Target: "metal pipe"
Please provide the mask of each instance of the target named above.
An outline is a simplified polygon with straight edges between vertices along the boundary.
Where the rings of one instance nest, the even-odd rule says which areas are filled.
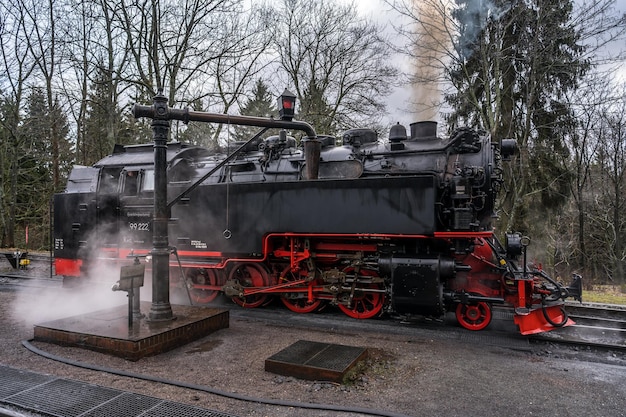
[[[167,109],[166,113],[158,115],[159,118],[169,120],[179,120],[187,123],[190,121],[196,121],[213,123],[228,124],[251,126],[297,130],[305,132],[309,139],[316,139],[316,132],[310,124],[300,121],[291,121],[249,116],[243,116],[223,114],[204,112],[192,111],[188,109]],[[141,117],[154,118],[158,116],[153,106],[146,106],[134,104],[132,108],[133,115],[137,118]]]
[[[304,147],[305,160],[306,172],[306,179],[311,180],[318,179],[319,173],[319,169],[321,146],[321,141],[316,139],[311,139],[303,141]]]
[[[132,112],[135,118],[145,117],[150,118],[158,118],[164,120],[179,120],[185,123],[192,121],[251,126],[270,128],[277,128],[303,131],[311,142],[310,147],[313,147],[313,152],[309,152],[311,160],[307,160],[307,173],[308,179],[317,179],[319,170],[319,151],[316,155],[315,148],[317,139],[317,135],[313,127],[306,122],[248,116],[241,116],[215,113],[192,111],[188,109],[173,109],[165,107],[165,109],[156,109],[156,106],[147,106],[135,104],[132,108]],[[170,207],[183,196],[179,196],[167,206]],[[317,160],[314,159],[317,154]]]

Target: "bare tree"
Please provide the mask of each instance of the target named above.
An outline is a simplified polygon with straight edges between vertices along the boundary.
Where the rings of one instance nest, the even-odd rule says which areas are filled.
[[[575,115],[575,124],[562,135],[569,150],[568,156],[564,162],[572,174],[570,178],[570,200],[559,210],[554,212],[546,211],[535,211],[531,221],[541,225],[542,233],[539,239],[542,246],[546,248],[546,254],[550,257],[548,265],[556,267],[555,274],[564,274],[573,271],[584,272],[586,277],[591,277],[599,259],[607,265],[605,254],[607,253],[606,240],[598,239],[602,232],[597,229],[599,217],[596,213],[601,199],[604,211],[607,207],[605,181],[602,177],[599,159],[605,152],[603,143],[607,135],[608,127],[606,116],[608,109],[615,108],[622,98],[615,96],[614,85],[601,73],[595,72],[587,76],[579,88],[573,91],[564,98]]]
[[[28,50],[37,66],[38,75],[42,77],[45,88],[45,95],[48,108],[48,114],[52,114],[55,107],[56,92],[54,90],[54,84],[58,68],[57,41],[57,21],[56,16],[59,12],[59,0],[47,0],[47,2],[41,2],[34,0],[20,0],[25,11],[26,20],[25,25],[29,30],[28,43]],[[60,127],[56,119],[50,118],[47,138],[50,142],[50,155],[52,167],[52,184],[54,190],[58,189],[61,183],[60,162],[60,150],[61,146]]]
[[[225,40],[221,45],[222,49],[215,52],[215,59],[211,60],[205,72],[205,79],[210,81],[205,87],[204,94],[199,97],[207,97],[207,107],[219,112],[228,113],[237,107],[241,108],[242,100],[246,92],[252,88],[255,81],[259,76],[275,58],[271,54],[270,46],[274,36],[271,10],[263,6],[253,6],[251,10],[231,16],[229,20],[220,26],[222,30],[220,38]],[[222,125],[217,125],[212,138],[213,144],[217,144],[219,138],[222,133]],[[212,90],[207,91],[207,86]]]
[[[322,132],[333,133],[334,127],[341,129],[374,122],[384,109],[383,99],[389,92],[397,72],[389,63],[390,51],[385,41],[381,36],[381,29],[372,22],[359,17],[355,4],[344,5],[328,0],[284,0],[275,13],[277,25],[276,45],[282,70],[286,72],[288,80],[300,102],[315,101],[310,107],[314,111],[322,109],[325,114],[299,114],[302,119],[309,120],[313,118],[314,126]]]
[[[244,90],[254,79],[256,75],[268,62],[264,60],[269,42],[266,17],[267,13],[257,6],[251,11],[242,11],[243,2],[238,0],[198,0],[181,2],[170,0],[119,0],[121,5],[118,11],[118,22],[125,32],[128,48],[132,57],[132,64],[125,73],[126,81],[137,86],[143,95],[153,95],[163,88],[171,106],[180,103],[202,103],[205,110],[228,112]]]
[[[623,242],[626,238],[626,218],[623,214],[626,204],[625,194],[626,190],[626,98],[622,95],[618,102],[607,103],[603,105],[598,124],[602,127],[598,134],[599,145],[594,176],[588,191],[594,198],[594,206],[588,213],[591,225],[590,243],[587,247],[595,247],[594,256],[597,264],[604,265],[606,276],[620,282],[624,282],[624,262],[626,258],[626,246]]]
[[[76,128],[76,160],[83,164],[90,164],[101,158],[112,149],[112,144],[119,140],[121,127],[120,102],[124,89],[129,87],[123,81],[121,73],[128,66],[129,62],[124,33],[115,19],[119,8],[119,3],[103,1],[85,2],[74,0],[67,0],[69,11],[67,19],[61,20],[59,29],[63,35],[64,43],[62,69],[59,74],[60,86],[68,103],[68,111],[73,117]],[[94,112],[98,118],[94,121]]]
[[[606,82],[606,78],[600,74],[588,77],[584,85],[568,98],[576,114],[578,125],[567,138],[569,148],[572,159],[571,166],[575,173],[571,186],[571,193],[575,208],[575,223],[577,227],[576,239],[577,243],[576,259],[579,267],[583,268],[587,267],[588,251],[586,247],[587,237],[587,221],[588,212],[593,206],[593,201],[589,192],[593,169],[597,162],[598,155],[601,149],[601,139],[604,135],[605,125],[602,120],[605,106],[616,102],[611,84]]]

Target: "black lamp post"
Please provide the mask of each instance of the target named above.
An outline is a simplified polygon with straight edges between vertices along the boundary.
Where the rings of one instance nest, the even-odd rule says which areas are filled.
[[[278,108],[280,119],[286,121],[290,121],[293,119],[295,112],[295,106],[296,98],[295,94],[291,93],[289,90],[285,89],[281,96],[278,99]]]
[[[152,269],[152,302],[148,320],[155,321],[161,321],[174,319],[169,299],[169,258],[170,254],[169,247],[167,197],[167,141],[171,118],[167,103],[167,99],[160,91],[153,99],[153,119],[151,125],[153,131],[154,147],[154,158],[155,180],[153,230]]]

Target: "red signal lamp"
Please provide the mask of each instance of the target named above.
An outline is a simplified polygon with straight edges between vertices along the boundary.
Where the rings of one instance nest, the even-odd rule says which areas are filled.
[[[281,96],[278,99],[278,107],[279,115],[281,120],[290,121],[293,119],[295,112],[295,108],[296,98],[295,94],[291,93],[289,90],[285,89]]]

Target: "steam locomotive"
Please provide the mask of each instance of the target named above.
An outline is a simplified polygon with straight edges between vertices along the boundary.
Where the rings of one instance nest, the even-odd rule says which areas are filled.
[[[569,286],[562,285],[540,269],[526,265],[525,252],[529,240],[518,233],[508,233],[502,245],[492,232],[496,198],[503,182],[503,163],[515,153],[515,141],[505,139],[496,144],[485,132],[462,127],[443,139],[438,137],[436,122],[412,123],[409,134],[400,123],[391,128],[388,141],[382,142],[373,129],[346,130],[338,146],[335,137],[311,135],[300,143],[286,131],[264,138],[258,135],[246,143],[231,145],[238,150],[229,154],[173,142],[166,146],[170,285],[184,288],[193,304],[206,305],[222,293],[244,308],[261,307],[275,297],[295,313],[311,313],[330,303],[352,318],[365,319],[385,314],[439,317],[452,310],[461,326],[471,330],[482,330],[490,324],[494,304],[510,308],[522,335],[543,332],[572,323],[562,306],[566,297],[581,299],[581,279],[577,275]],[[74,166],[64,192],[54,195],[54,252],[56,273],[67,281],[88,279],[90,272],[102,264],[127,265],[134,257],[151,255],[155,206],[155,165],[153,144],[114,147],[113,153],[90,167]],[[251,118],[244,123],[252,126],[257,118]],[[275,126],[269,121],[258,126]]]

